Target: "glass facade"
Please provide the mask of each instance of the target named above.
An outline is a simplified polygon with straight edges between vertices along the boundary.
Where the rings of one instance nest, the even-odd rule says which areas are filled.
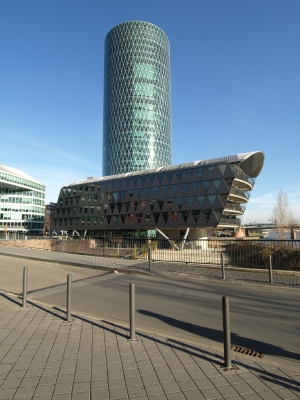
[[[106,176],[166,166],[172,164],[171,131],[170,55],[169,40],[165,33],[159,28],[152,24],[138,21],[132,21],[121,24],[113,28],[108,34],[105,41],[104,109],[103,146],[103,175]]]
[[[0,235],[7,232],[41,232],[43,228],[44,222],[45,186],[22,172],[6,166],[0,165]]]
[[[146,232],[157,229],[216,228],[229,228],[234,229],[240,225],[240,219],[246,208],[241,204],[247,204],[254,183],[254,179],[259,172],[263,164],[264,157],[261,152],[247,153],[241,157],[233,156],[219,160],[209,160],[137,172],[79,182],[65,186],[61,190],[51,227],[56,232],[62,230],[71,232],[75,230],[82,235],[86,232],[108,232],[113,232],[117,235],[123,236],[131,231],[141,231]],[[257,157],[260,161],[259,170],[253,174],[251,170],[247,169],[247,175],[243,169],[243,160],[254,161]]]

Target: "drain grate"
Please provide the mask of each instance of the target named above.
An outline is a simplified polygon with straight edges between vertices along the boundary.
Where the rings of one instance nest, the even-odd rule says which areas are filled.
[[[262,358],[264,357],[264,353],[262,353],[249,349],[239,346],[237,346],[233,345],[232,347],[231,345],[231,350],[238,353],[242,354],[256,357],[261,358]]]

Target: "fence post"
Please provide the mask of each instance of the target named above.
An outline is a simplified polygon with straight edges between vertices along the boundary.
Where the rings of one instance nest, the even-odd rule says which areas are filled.
[[[22,308],[26,308],[27,304],[27,283],[28,273],[28,269],[29,268],[25,267],[23,269],[23,291],[22,304]]]
[[[72,280],[72,276],[73,275],[69,274],[67,276],[67,313],[66,320],[67,322],[71,322],[71,290]]]
[[[149,267],[149,271],[151,271],[152,262],[152,258],[151,249],[149,246],[148,253]]]
[[[224,259],[224,255],[222,250],[221,255],[222,271],[222,279],[226,280],[225,279],[225,274]]]
[[[135,336],[135,286],[132,282],[129,287],[130,306],[130,340],[134,340],[136,339]]]
[[[272,265],[272,257],[273,256],[269,255],[269,283],[272,284],[273,284],[273,280]]]
[[[229,299],[227,296],[223,296],[222,299],[223,320],[223,325],[224,345],[224,367],[227,368],[231,368],[231,347],[230,328],[229,307]]]

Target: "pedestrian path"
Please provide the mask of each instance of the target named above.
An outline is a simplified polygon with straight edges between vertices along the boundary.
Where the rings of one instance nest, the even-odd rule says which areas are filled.
[[[96,321],[76,317],[70,322],[65,322],[63,312],[30,303],[24,310],[19,299],[2,293],[0,297],[0,399],[68,400],[143,399],[159,400],[202,399],[252,400],[257,399],[300,399],[300,364],[287,364],[278,359],[272,360],[237,355],[233,360],[233,365],[237,368],[226,372],[222,367],[223,360],[221,352],[215,349],[182,342],[137,331],[137,341],[128,341],[128,330],[110,322]]]
[[[221,267],[211,266],[211,267],[192,264],[186,264],[171,262],[151,262],[151,271],[149,271],[149,262],[146,260],[137,260],[121,259],[109,257],[101,257],[79,254],[56,252],[0,245],[0,254],[16,257],[38,260],[45,262],[55,262],[68,265],[85,267],[108,270],[117,269],[133,270],[143,272],[150,272],[156,274],[175,276],[184,278],[201,279],[222,279],[222,272]],[[225,268],[225,278],[228,280],[258,284],[269,285],[269,274],[266,270],[248,269],[239,269]],[[273,277],[273,285],[294,288],[300,288],[300,271],[291,273],[284,271],[278,273],[274,270]]]

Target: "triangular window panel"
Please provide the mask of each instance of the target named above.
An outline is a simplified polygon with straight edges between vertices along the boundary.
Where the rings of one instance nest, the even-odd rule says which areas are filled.
[[[145,185],[146,177],[147,176],[144,176],[140,177],[140,181],[142,187],[143,186]]]
[[[157,202],[161,211],[162,208],[164,203],[164,199],[157,199]]]
[[[171,212],[172,217],[175,223],[177,222],[178,216],[178,212]]]
[[[122,205],[122,204],[123,203],[117,203],[117,208],[120,214],[121,211]],[[97,208],[98,208],[98,207],[97,206]]]
[[[160,213],[153,213],[153,216],[156,223],[157,223],[160,215]]]
[[[111,215],[106,215],[107,224],[109,225],[110,222],[112,217]]]
[[[132,179],[133,187],[135,188],[137,184],[138,179],[139,178],[135,177],[133,178]]]
[[[148,199],[150,192],[150,188],[145,188],[144,191],[147,199]]]
[[[162,186],[162,190],[165,196],[166,196],[168,190],[168,186]]]
[[[181,188],[184,194],[186,193],[188,187],[188,183],[183,183],[182,185],[181,183]]]
[[[214,179],[213,182],[214,185],[217,190],[219,190],[222,180],[220,179]]]
[[[164,175],[167,177],[169,184],[171,182],[173,174],[173,172],[168,172]]]
[[[127,213],[129,209],[131,203],[129,202],[125,202],[124,204],[126,211]]]
[[[196,193],[199,185],[199,182],[192,182],[191,185],[194,191],[194,193]]]
[[[157,196],[159,191],[159,187],[157,186],[155,187],[152,188],[152,189],[155,196]]]
[[[149,200],[149,203],[151,211],[153,211],[154,206],[156,202],[156,201],[154,198],[153,200]]]
[[[185,172],[188,178],[188,180],[190,180],[193,172],[193,169],[189,169],[185,170]]]
[[[211,205],[214,206],[215,201],[216,199],[216,195],[209,195],[207,196],[209,200]]]
[[[164,174],[158,174],[157,177],[160,184],[162,183],[163,178]]]
[[[136,194],[138,198],[140,198],[142,193],[142,189],[140,188],[141,189],[136,189]]]
[[[203,214],[205,218],[206,222],[208,222],[211,214],[212,210],[202,210]]]
[[[171,188],[173,192],[173,193],[175,197],[178,187],[178,185],[177,184],[173,184],[172,186],[171,184]]]
[[[202,207],[205,197],[206,196],[200,195],[202,196],[197,196],[197,200],[199,204],[200,207]]]
[[[172,198],[167,198],[166,201],[167,204],[169,209],[172,209],[172,206],[174,202],[174,199]]]
[[[114,215],[113,217],[115,225],[116,224],[118,223],[119,216],[118,215]]]
[[[138,224],[140,224],[143,214],[139,213],[137,214],[136,215],[136,216]]]
[[[190,208],[191,208],[194,198],[193,196],[189,196],[187,197],[186,198],[186,199]]]
[[[200,210],[195,210],[191,211],[195,221],[197,223],[200,213]]]
[[[226,165],[228,164],[221,164],[219,165],[218,166],[218,167],[222,175],[224,175],[225,169],[226,171]]]
[[[186,223],[189,216],[189,211],[182,211],[181,213],[185,223]]]
[[[210,182],[209,180],[206,180],[201,182],[204,190],[206,191],[204,192],[207,192]]]
[[[176,175],[179,182],[180,182],[182,175],[182,171],[180,170],[178,171],[176,171]]]
[[[197,167],[196,170],[197,174],[199,178],[199,180],[202,176],[204,169],[204,167]]]
[[[162,212],[162,213],[163,218],[165,222],[166,224],[170,213],[168,212]]]
[[[121,191],[120,194],[120,200],[123,201],[125,200],[126,193],[125,189],[124,191]]]
[[[178,198],[176,199],[179,209],[181,209],[183,202],[184,199],[181,197],[182,198]]]
[[[229,190],[231,188],[233,181],[233,179],[231,178],[227,179],[225,179],[226,184]]]
[[[224,206],[226,204],[228,195],[222,195],[224,196],[219,196]]]
[[[148,178],[151,185],[152,185],[155,177],[154,175],[149,175]]]
[[[215,213],[216,218],[218,221],[219,222],[221,218],[222,214],[222,213],[223,212],[219,211],[214,210],[214,215]]]
[[[208,166],[207,169],[208,172],[211,177],[212,177],[215,169],[215,166]]]

